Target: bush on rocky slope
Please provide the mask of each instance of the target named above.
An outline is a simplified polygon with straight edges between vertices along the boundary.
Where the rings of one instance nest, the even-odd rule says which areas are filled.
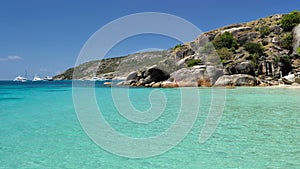
[[[288,31],[292,31],[292,29],[300,23],[300,12],[298,11],[294,11],[288,14],[284,15],[281,21],[282,27],[284,30],[288,32]]]
[[[218,36],[213,40],[213,44],[216,49],[226,48],[230,49],[231,48],[235,48],[235,50],[238,46],[236,41],[231,33],[227,32],[224,33]]]

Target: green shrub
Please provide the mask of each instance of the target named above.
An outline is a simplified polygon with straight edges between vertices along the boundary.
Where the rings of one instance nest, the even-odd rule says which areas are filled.
[[[218,49],[217,52],[219,56],[222,61],[224,60],[228,60],[232,58],[233,54],[233,53],[230,49],[224,48],[220,48],[222,49]]]
[[[280,57],[279,56],[275,56],[273,59],[274,62],[277,63],[280,61]]]
[[[182,44],[179,44],[175,45],[172,49],[174,50],[183,46]]]
[[[200,52],[204,54],[212,54],[215,50],[214,46],[212,42],[210,42],[206,43],[201,49]]]
[[[287,63],[288,64],[292,64],[292,61],[290,56],[288,55],[282,55],[284,56],[280,56],[280,62]]]
[[[257,53],[252,54],[250,55],[251,63],[256,69],[258,66],[258,57],[259,57]]]
[[[224,33],[218,36],[213,40],[213,44],[216,49],[227,48],[229,49],[234,48],[236,49],[238,46],[236,41],[231,33],[227,32]]]
[[[201,59],[195,59],[187,61],[187,63],[186,63],[188,67],[192,67],[196,65],[200,65],[202,63]]]
[[[292,50],[293,46],[292,47],[293,36],[291,32],[286,33],[285,35],[279,43],[279,45],[280,47],[285,49]]]
[[[288,14],[284,15],[281,21],[282,27],[284,30],[285,31],[292,31],[292,29],[300,23],[300,12],[298,11],[294,11]]]
[[[275,63],[279,63],[280,62],[287,65],[291,65],[292,63],[291,57],[288,55],[280,55],[282,56],[277,56],[274,58],[273,59]]]
[[[256,62],[251,61],[250,63],[255,69],[258,68],[258,63]]]
[[[264,26],[259,29],[261,30],[259,30],[262,35],[265,36],[269,35],[271,31],[270,30],[269,26]]]
[[[251,54],[255,54],[262,55],[264,51],[263,47],[261,47],[263,46],[257,43],[251,42],[247,42],[249,43],[246,43],[244,47],[246,51],[247,51]]]
[[[300,47],[297,48],[297,52],[300,56]]]

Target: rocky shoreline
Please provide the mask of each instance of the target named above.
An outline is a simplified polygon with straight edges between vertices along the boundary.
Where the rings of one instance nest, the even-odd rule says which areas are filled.
[[[274,86],[300,86],[299,81],[295,82],[290,85],[285,84],[280,80],[276,82],[272,81],[268,83],[264,83],[261,79],[247,74],[243,74],[225,75],[222,69],[217,68],[213,66],[206,67],[206,69],[202,68],[183,68],[169,75],[169,74],[158,68],[155,65],[144,71],[136,71],[132,72],[128,75],[127,79],[123,81],[116,84],[116,85],[121,86],[144,87],[152,87],[156,88],[160,87],[163,88],[186,87],[218,87],[241,86],[257,86],[261,87]]]

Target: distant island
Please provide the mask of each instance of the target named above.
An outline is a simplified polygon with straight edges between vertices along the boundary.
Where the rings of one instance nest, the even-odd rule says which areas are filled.
[[[123,85],[153,87],[166,87],[199,86],[207,87],[216,86],[272,86],[284,83],[295,85],[300,85],[300,80],[299,76],[300,68],[300,11],[294,11],[288,14],[278,14],[246,23],[234,24],[204,33],[192,42],[177,45],[169,50],[137,53],[126,56],[88,62],[80,65],[75,68],[71,68],[53,78],[56,80],[70,80],[75,79],[88,80],[95,76],[107,79],[117,79],[124,80],[117,85]],[[290,79],[282,79],[288,75],[292,75]],[[76,70],[76,77],[73,77],[74,70]]]

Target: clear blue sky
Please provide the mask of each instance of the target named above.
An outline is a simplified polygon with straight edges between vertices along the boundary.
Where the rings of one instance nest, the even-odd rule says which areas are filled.
[[[27,69],[29,78],[31,78],[35,72],[41,76],[52,75],[65,70],[74,65],[79,52],[86,41],[93,33],[106,24],[116,19],[126,15],[141,12],[160,12],[173,14],[183,18],[194,24],[202,30],[206,31],[230,24],[249,21],[279,13],[286,13],[296,10],[300,10],[300,0],[253,0],[249,1],[235,0],[222,1],[218,0],[203,1],[197,0],[127,0],[92,1],[70,0],[0,0],[0,79],[13,79],[16,75],[23,74]],[[176,40],[154,36],[136,37],[125,41],[111,51],[109,55],[111,56],[128,55],[126,54],[147,48],[155,48],[166,49],[171,47],[178,43]]]

